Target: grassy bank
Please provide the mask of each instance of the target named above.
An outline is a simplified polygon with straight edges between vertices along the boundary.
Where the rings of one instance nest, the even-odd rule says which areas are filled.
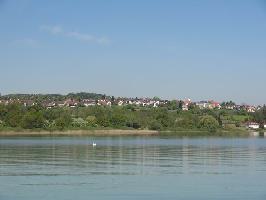
[[[79,129],[57,130],[30,129],[10,128],[6,128],[4,129],[0,129],[0,136],[169,136],[186,137],[209,136],[235,137],[248,136],[250,131],[243,129],[225,130],[221,129],[214,132],[210,132],[206,130],[196,129],[179,130],[171,131],[173,130],[168,131],[166,130],[164,131],[132,129],[107,129],[109,128],[103,129]]]
[[[0,131],[0,136],[154,136],[159,135],[159,131],[145,130],[130,130],[110,129],[106,129],[104,130],[70,130],[56,131],[36,130],[4,130]]]
[[[186,137],[200,137],[198,136],[207,137],[246,137],[250,135],[251,134],[247,131],[230,131],[220,130],[215,132],[211,132],[199,130],[189,130],[185,131],[164,131],[160,132],[160,136],[169,136]]]

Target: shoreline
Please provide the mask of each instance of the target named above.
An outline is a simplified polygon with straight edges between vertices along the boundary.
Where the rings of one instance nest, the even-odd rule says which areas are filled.
[[[189,130],[167,131],[145,130],[134,130],[114,129],[98,129],[94,130],[65,130],[61,131],[33,130],[4,130],[0,131],[0,137],[24,136],[33,136],[37,137],[48,136],[167,136],[190,137],[204,136],[208,137],[240,137],[251,136],[251,132],[248,131],[244,132],[225,131],[221,130],[213,133],[205,131],[199,130]]]
[[[127,130],[117,129],[113,129],[111,130],[75,130],[55,131],[42,131],[44,130],[38,131],[31,130],[15,131],[10,130],[6,131],[0,131],[0,137],[5,136],[159,136],[160,132],[159,131],[147,130]]]

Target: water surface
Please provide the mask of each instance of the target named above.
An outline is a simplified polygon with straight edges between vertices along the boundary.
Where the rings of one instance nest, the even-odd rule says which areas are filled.
[[[209,199],[214,200],[230,199],[239,200],[266,200],[266,138],[170,138],[148,137],[31,137],[21,138],[12,138],[0,138],[0,200],[39,200],[54,199],[58,200],[113,199],[146,199],[159,200],[164,199],[205,200]],[[97,143],[97,147],[92,147],[92,141]]]

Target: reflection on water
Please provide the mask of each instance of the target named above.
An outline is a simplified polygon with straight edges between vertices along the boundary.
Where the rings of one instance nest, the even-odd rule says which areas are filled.
[[[145,199],[175,199],[179,197],[184,199],[266,199],[266,192],[264,188],[266,184],[266,140],[253,138],[235,139],[207,138],[195,139],[155,138],[143,137],[127,138],[123,137],[111,138],[106,137],[100,138],[80,137],[76,138],[66,137],[62,138],[0,138],[0,199],[48,199],[52,198],[63,199],[78,197],[78,199],[87,199],[88,195],[93,195],[95,199],[134,199],[138,198]],[[93,141],[97,142],[97,148],[91,145]],[[75,189],[75,196],[69,191]]]

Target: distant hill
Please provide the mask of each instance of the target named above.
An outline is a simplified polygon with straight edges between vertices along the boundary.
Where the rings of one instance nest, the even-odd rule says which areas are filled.
[[[7,100],[10,99],[30,100],[37,101],[41,101],[50,100],[59,101],[71,98],[72,99],[92,99],[96,100],[106,98],[112,98],[109,96],[104,95],[106,94],[89,93],[85,92],[80,92],[78,93],[70,93],[66,95],[58,94],[10,94],[1,96],[1,99]]]

